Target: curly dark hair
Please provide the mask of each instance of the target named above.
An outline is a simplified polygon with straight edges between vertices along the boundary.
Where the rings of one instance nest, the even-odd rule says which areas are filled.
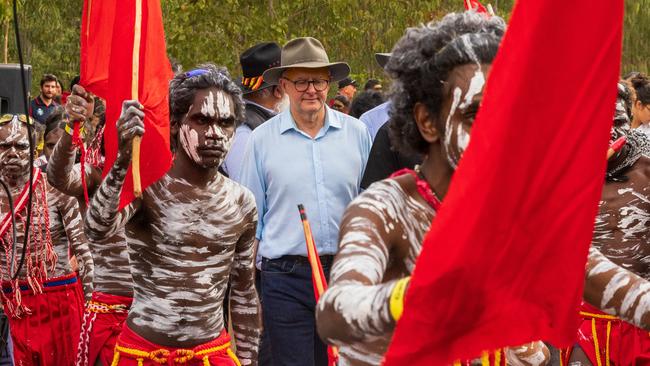
[[[506,27],[504,20],[495,16],[488,18],[473,11],[461,13],[449,13],[442,20],[413,28],[409,28],[395,46],[385,70],[393,79],[391,94],[390,128],[392,143],[400,152],[408,154],[422,154],[428,151],[429,145],[421,136],[413,116],[413,108],[417,102],[423,103],[432,115],[439,116],[443,99],[443,86],[451,71],[457,66],[472,63],[491,63],[495,57]],[[439,130],[442,134],[444,126],[439,126]]]
[[[359,118],[362,114],[375,107],[385,102],[385,98],[382,92],[369,89],[371,90],[366,90],[358,94],[353,100],[350,106],[349,114],[355,118]]]
[[[636,93],[636,100],[640,101],[644,105],[650,105],[650,79],[646,74],[640,73],[629,79],[629,80],[633,87]]]
[[[197,90],[215,87],[231,96],[234,104],[235,124],[237,127],[244,121],[245,115],[245,106],[242,97],[242,91],[232,80],[228,71],[225,67],[217,66],[211,63],[198,65],[196,69],[183,73],[176,74],[170,82],[169,89],[170,121],[172,125],[181,122],[184,118],[193,102]],[[172,148],[175,148],[175,136],[171,135]]]

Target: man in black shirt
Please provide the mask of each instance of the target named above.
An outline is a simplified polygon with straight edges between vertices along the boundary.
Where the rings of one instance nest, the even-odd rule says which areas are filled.
[[[421,163],[423,157],[416,155],[405,155],[397,151],[393,148],[389,134],[390,130],[390,121],[382,126],[378,131],[374,140],[361,184],[362,190],[367,188],[374,182],[387,178],[394,172],[404,168],[408,168],[413,169],[414,166]]]

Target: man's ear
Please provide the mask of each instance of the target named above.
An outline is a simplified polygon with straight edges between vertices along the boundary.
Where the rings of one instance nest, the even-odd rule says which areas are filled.
[[[634,105],[638,110],[642,109],[644,106],[644,105],[641,101],[637,99],[636,101],[635,99]]]
[[[282,99],[284,93],[280,85],[275,85],[277,86],[273,87],[273,93],[274,97],[278,99]]]
[[[417,102],[414,107],[413,112],[414,119],[422,138],[430,144],[437,142],[440,138],[440,132],[436,126],[436,117],[432,115],[427,107],[422,102]]]

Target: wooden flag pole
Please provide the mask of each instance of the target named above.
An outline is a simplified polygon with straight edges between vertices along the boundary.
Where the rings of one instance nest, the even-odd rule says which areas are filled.
[[[323,269],[313,237],[310,225],[303,205],[299,203],[298,208],[303,226],[305,236],[308,258],[312,272],[312,277],[314,285],[315,295],[315,299],[317,302],[327,288],[327,284]],[[336,346],[328,345],[328,366],[335,366],[338,364],[339,354],[338,349]]]
[[[139,74],[139,59],[141,39],[142,7],[142,0],[135,0],[135,13],[134,36],[132,59],[132,73],[131,96],[131,100],[138,100]],[[140,157],[141,137],[137,136],[133,138],[132,149],[132,166],[133,188],[135,197],[140,198],[142,195],[142,191],[140,171]]]

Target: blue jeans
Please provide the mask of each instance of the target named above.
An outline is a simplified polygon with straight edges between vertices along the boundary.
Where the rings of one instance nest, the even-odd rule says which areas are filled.
[[[311,268],[306,258],[297,256],[286,256],[276,259],[269,259],[263,258],[261,276],[262,301],[264,324],[267,328],[274,366],[327,366],[327,347],[320,339],[316,331],[315,314],[315,301],[313,289]],[[326,278],[329,277],[333,256],[322,256],[321,260]]]

